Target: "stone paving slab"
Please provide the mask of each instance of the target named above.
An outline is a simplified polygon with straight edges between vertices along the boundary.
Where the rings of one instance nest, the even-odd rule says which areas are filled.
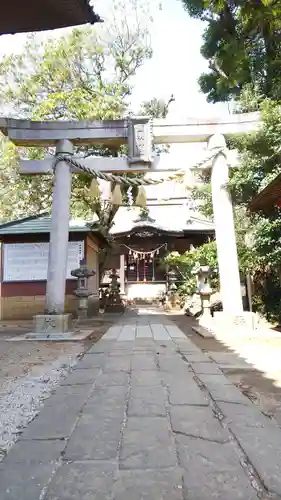
[[[128,408],[128,416],[166,416],[167,411],[166,408],[166,394],[164,388],[151,386],[151,387],[134,386],[132,390],[129,401]]]
[[[272,429],[258,427],[254,429],[247,426],[233,425],[232,430],[249,460],[254,467],[262,481],[268,490],[281,496],[281,432],[280,428]]]
[[[87,370],[83,369],[79,369],[79,367],[77,367],[77,369],[72,372],[66,379],[61,382],[61,385],[78,385],[89,384],[93,385],[100,373],[100,368],[96,367],[87,369]]]
[[[133,470],[123,470],[118,473],[116,482],[113,484],[112,491],[112,499],[117,500],[182,500],[182,472],[175,468],[173,469],[163,470],[159,471],[155,470],[151,471]]]
[[[222,373],[218,375],[216,374],[199,374],[198,377],[203,384],[204,384],[207,389],[216,389],[218,385],[219,386],[224,385],[232,386],[233,385],[229,378],[228,378],[224,375]]]
[[[62,385],[56,388],[52,395],[52,397],[44,401],[44,407],[50,405],[54,406],[57,404],[62,403],[62,399],[67,398],[65,397],[70,396],[69,401],[72,396],[78,396],[80,395],[83,401],[89,396],[92,390],[92,384],[81,384],[79,385]]]
[[[168,333],[172,339],[177,338],[185,339],[186,337],[184,333],[177,327],[179,326],[173,325],[168,325],[167,324],[166,329],[168,332]]]
[[[87,352],[87,354],[104,354],[108,353],[111,349],[113,344],[115,344],[115,342],[106,340],[105,342],[104,337],[99,341],[99,342],[90,348]]]
[[[51,477],[56,469],[56,467],[52,462],[46,463],[12,463],[4,461],[0,463],[0,496],[1,500],[39,500],[42,492],[46,488]]]
[[[128,389],[126,386],[119,386],[115,386],[103,387],[98,387],[94,390],[92,394],[87,400],[83,408],[83,414],[89,413],[93,415],[96,415],[97,419],[104,417],[117,416],[123,416],[125,411],[126,400]]]
[[[100,387],[106,388],[112,386],[127,386],[129,382],[129,373],[128,373],[122,371],[115,373],[114,372],[114,377],[111,372],[103,373],[98,377],[96,383],[95,382],[95,387],[99,388]]]
[[[233,403],[218,402],[218,406],[224,416],[230,427],[240,425],[250,427],[276,428],[276,423],[261,413],[258,407],[254,407],[253,405],[244,405]]]
[[[51,397],[48,403],[39,414],[28,426],[24,431],[21,438],[24,439],[61,439],[69,437],[76,424],[79,417],[79,414],[83,407],[86,399],[83,394],[78,395],[69,395],[57,402],[57,397],[55,400]]]
[[[108,358],[105,363],[104,368],[104,372],[111,372],[109,373],[116,372],[125,372],[129,373],[131,368],[131,359],[130,355],[129,355],[125,357],[119,356],[114,357],[114,356]]]
[[[152,469],[167,468],[176,466],[176,456],[171,433],[169,429],[167,418],[157,417],[129,417],[124,432],[120,456],[120,467],[128,469]]]
[[[138,325],[136,331],[136,337],[139,338],[151,338],[152,333],[151,329],[149,325]]]
[[[154,340],[170,340],[171,338],[168,332],[163,324],[151,324],[151,328]]]
[[[200,389],[192,377],[187,378],[189,379],[177,381],[173,376],[173,381],[168,384],[169,401],[171,405],[186,405],[207,406],[209,405],[209,401],[206,394]]]
[[[19,440],[12,448],[7,455],[5,459],[5,465],[8,463],[43,463],[47,464],[51,462],[54,462],[60,457],[66,446],[66,441],[59,439],[45,440],[39,439],[41,440]]]
[[[48,489],[47,494],[44,500],[103,500],[110,498],[113,484],[116,467],[116,463],[103,463],[88,461],[80,462],[76,462],[65,464],[59,469]]]
[[[215,401],[219,402],[230,402],[240,404],[253,406],[250,400],[245,396],[241,393],[239,389],[233,385],[218,385],[215,387],[213,387],[209,389],[211,396]]]
[[[157,370],[156,357],[151,353],[143,354],[135,353],[133,357],[132,356],[132,361],[131,366],[133,371],[135,370],[140,371],[151,370],[149,371]]]
[[[189,354],[185,354],[184,356],[189,363],[205,363],[209,362],[211,363],[213,362],[206,354],[202,353],[187,353]]]
[[[137,386],[160,386],[162,382],[162,378],[160,373],[157,371],[150,371],[146,370],[148,371],[138,372],[136,371],[132,373],[131,381],[132,387]]]
[[[112,460],[116,459],[121,438],[122,425],[124,416],[115,417],[111,411],[111,416],[100,418],[96,418],[95,413],[87,413],[82,415],[74,431],[71,436],[65,451],[65,460]]]
[[[117,325],[110,327],[106,333],[103,337],[104,340],[116,340],[121,332],[122,328],[122,326],[120,325]]]
[[[84,369],[90,369],[97,368],[101,369],[104,365],[106,358],[107,357],[103,354],[97,354],[94,356],[91,354],[85,354],[82,359],[79,362],[74,368],[74,370],[79,369],[79,370]]]
[[[184,470],[184,488],[188,500],[207,500],[211,499],[228,500],[258,500],[257,494],[252,487],[246,474],[240,463],[239,457],[232,443],[218,444],[218,443],[183,437],[177,437],[180,463]]]
[[[210,407],[205,408],[205,407],[186,406],[177,407],[172,407],[170,411],[171,413],[171,421],[172,429],[176,435],[176,440],[178,441],[178,435],[184,435],[222,443],[230,440],[229,433],[223,428],[218,420],[214,416]]]
[[[0,500],[192,500],[219,499],[268,500],[268,491],[281,496],[281,429],[235,387],[219,368],[219,355],[214,362],[178,330],[168,318],[146,313],[143,309],[141,315],[123,315],[101,340],[87,352],[44,405],[39,414],[23,432],[15,446],[0,464]]]
[[[217,363],[211,363],[206,360],[206,362],[194,362],[192,363],[192,367],[195,373],[199,375],[204,374],[223,375],[223,373],[216,364]]]
[[[192,370],[188,362],[181,357],[179,353],[173,354],[160,355],[158,356],[160,371],[169,372],[175,374],[179,377],[183,376],[189,372],[193,371]]]
[[[136,326],[134,325],[124,325],[117,339],[117,340],[121,342],[124,341],[130,341],[135,339],[136,331]]]

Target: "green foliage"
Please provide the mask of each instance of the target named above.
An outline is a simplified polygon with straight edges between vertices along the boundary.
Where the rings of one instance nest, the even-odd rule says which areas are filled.
[[[208,265],[213,269],[217,268],[217,250],[215,241],[212,241],[201,246],[181,254],[177,252],[172,252],[166,256],[165,263],[178,272],[181,277],[181,284],[179,290],[180,293],[186,295],[192,295],[196,290],[196,283],[197,285],[196,277],[193,272],[195,268],[198,264],[203,265]],[[216,289],[218,285],[216,277],[211,284]]]
[[[255,195],[262,189],[281,171],[280,158],[281,115],[279,102],[264,98],[258,94],[255,88],[247,87],[247,101],[245,101],[245,94],[242,94],[241,105],[245,109],[245,102],[258,105],[261,111],[262,123],[260,129],[256,132],[230,140],[228,146],[237,149],[240,155],[240,167],[230,170],[229,190],[233,200],[238,254],[240,271],[244,274],[248,273],[252,275],[255,286],[255,307],[269,319],[280,321],[281,317],[280,300],[275,297],[281,297],[281,288],[279,267],[281,263],[281,245],[280,241],[281,227],[281,209],[273,206],[270,214],[251,214],[247,209],[248,205]],[[200,209],[204,214],[212,215],[212,209],[210,183],[210,178],[205,176],[203,186],[199,189],[193,189],[193,196],[200,204]]]
[[[262,94],[275,99],[280,99],[281,53],[280,37],[281,19],[281,2],[272,0],[207,0],[182,0],[185,7],[191,16],[203,20],[206,24],[201,51],[203,56],[209,61],[209,72],[200,76],[199,81],[202,91],[207,94],[207,99],[211,102],[227,101],[232,98],[239,98],[242,90],[246,84],[251,83],[258,86]]]
[[[0,62],[0,105],[4,114],[19,118],[39,120],[85,120],[118,119],[128,112],[132,87],[132,78],[146,59],[152,57],[148,33],[148,20],[141,3],[132,0],[126,3],[126,8],[131,7],[130,16],[126,16],[125,6],[122,2],[114,3],[115,12],[110,28],[100,27],[85,27],[74,29],[67,35],[53,37],[43,42],[40,35],[33,35],[28,38],[20,53],[5,57]],[[16,217],[35,214],[43,210],[49,210],[51,205],[52,180],[50,176],[26,177],[18,177],[18,164],[19,156],[34,158],[44,157],[45,151],[41,148],[17,149],[2,138],[0,145],[1,152],[0,171],[1,187],[0,220],[4,221]],[[109,203],[91,199],[86,191],[92,181],[87,175],[73,175],[71,206],[71,212],[74,217],[84,217],[91,220],[94,212],[98,214],[102,225],[109,228],[118,207],[113,207]],[[119,148],[107,148],[93,144],[87,148],[83,147],[77,148],[77,152],[86,156],[92,155],[115,156],[121,153]],[[53,149],[49,149],[48,154],[54,154]]]

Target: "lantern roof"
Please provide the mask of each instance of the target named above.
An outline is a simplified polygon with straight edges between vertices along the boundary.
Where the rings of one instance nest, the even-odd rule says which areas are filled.
[[[13,34],[17,33],[41,31],[69,27],[89,23],[93,24],[101,21],[101,18],[94,12],[93,8],[90,4],[90,0],[35,0],[14,0],[11,2],[6,2],[1,11],[0,22],[0,34]]]

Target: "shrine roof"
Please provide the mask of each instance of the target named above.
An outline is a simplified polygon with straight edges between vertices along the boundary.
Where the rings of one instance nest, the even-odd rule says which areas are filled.
[[[49,233],[51,228],[51,218],[48,213],[44,213],[34,216],[32,216],[5,223],[0,225],[0,236],[8,235],[41,234]],[[92,223],[87,222],[83,220],[70,220],[69,227],[69,232],[99,232],[98,228],[95,228]]]
[[[5,6],[1,9],[0,26],[0,34],[11,34],[25,32],[30,32],[48,30],[73,26],[89,23],[93,24],[102,21],[94,11],[89,0],[49,0],[44,2],[36,0],[14,0],[11,2],[5,2]]]
[[[167,204],[160,205],[150,205],[148,208],[148,218],[141,216],[141,209],[138,207],[120,207],[114,219],[114,224],[111,230],[112,236],[116,236],[129,233],[134,232],[141,228],[150,228],[153,230],[171,234],[172,235],[190,233],[214,233],[214,224],[210,221],[198,215],[191,213],[190,209],[181,203],[171,204]]]
[[[248,207],[250,211],[255,212],[262,211],[266,213],[270,212],[279,202],[280,204],[281,196],[281,173],[279,173],[269,184],[256,195],[250,203]]]
[[[172,235],[183,235],[186,233],[201,233],[214,234],[214,224],[210,221],[196,214],[192,214],[188,208],[181,203],[173,205],[153,205],[148,207],[148,216],[143,218],[141,208],[135,206],[131,207],[120,207],[114,219],[114,224],[110,232],[113,237],[134,232],[142,228],[146,228]],[[42,213],[38,215],[27,217],[9,222],[0,225],[0,236],[17,235],[46,234],[50,232],[51,226],[51,218],[49,213]],[[97,220],[91,222],[79,219],[81,220],[70,220],[69,227],[70,232],[100,233],[99,228],[95,224]]]

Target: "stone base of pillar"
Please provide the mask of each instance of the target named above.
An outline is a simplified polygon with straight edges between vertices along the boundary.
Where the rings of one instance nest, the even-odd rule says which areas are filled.
[[[199,318],[199,322],[196,326],[192,326],[192,329],[201,336],[205,338],[210,338],[215,337],[215,332],[218,331],[224,332],[225,335],[233,335],[233,331],[245,331],[250,332],[256,330],[258,326],[257,316],[253,312],[245,311],[238,315],[230,315],[222,311],[214,312],[214,317],[204,315]]]
[[[72,323],[72,314],[62,314],[54,315],[45,314],[33,316],[33,332],[28,333],[12,338],[13,341],[33,340],[40,341],[79,341],[84,340],[92,334],[92,329],[76,327],[75,329]]]
[[[34,316],[33,321],[33,329],[34,333],[39,334],[43,334],[47,335],[68,333],[73,331],[72,318],[72,314],[64,314],[52,315],[44,314],[42,315],[38,315]]]
[[[255,330],[258,326],[258,319],[256,314],[252,312],[247,311],[243,311],[237,315],[231,314],[222,311],[214,312],[214,320],[216,327],[220,329],[233,327],[238,328],[236,327],[243,328],[249,330]]]

